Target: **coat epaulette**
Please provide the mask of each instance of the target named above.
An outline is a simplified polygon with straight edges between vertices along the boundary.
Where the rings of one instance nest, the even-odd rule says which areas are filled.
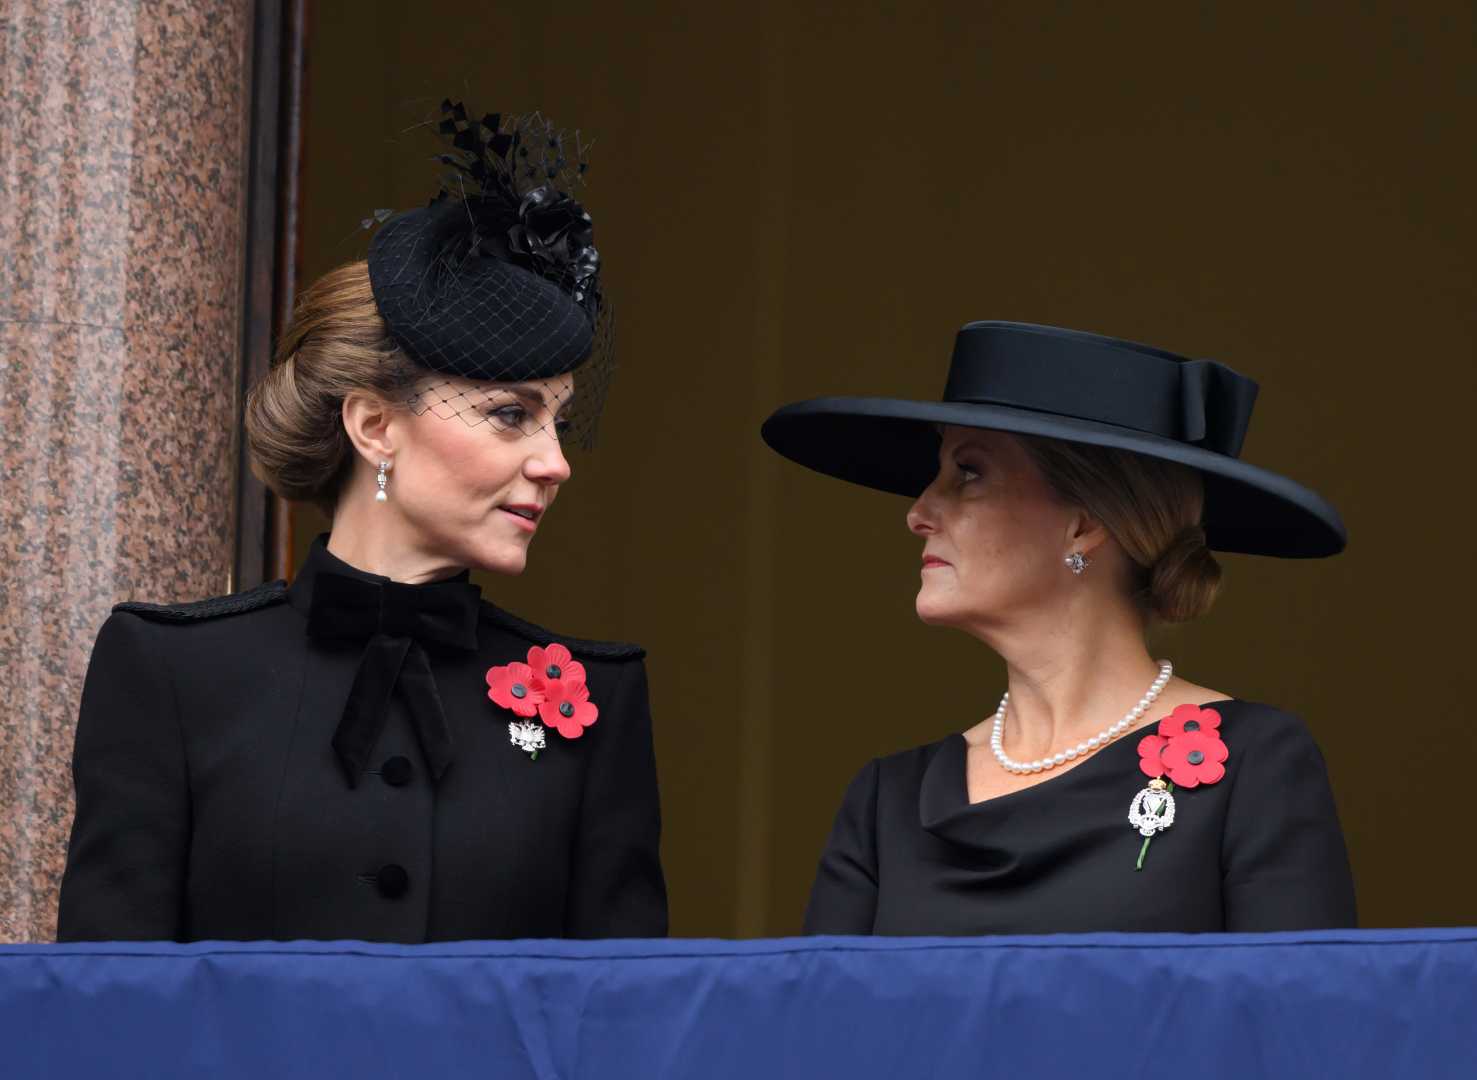
[[[238,593],[191,602],[172,604],[156,604],[134,601],[119,603],[112,608],[113,612],[127,612],[155,621],[177,623],[186,623],[244,613],[285,602],[288,595],[285,581],[278,580]]]
[[[511,614],[488,602],[481,604],[482,618],[527,640],[532,644],[546,646],[552,642],[561,643],[577,656],[586,658],[615,661],[638,660],[645,657],[647,651],[639,645],[625,643],[573,638],[555,633]]]

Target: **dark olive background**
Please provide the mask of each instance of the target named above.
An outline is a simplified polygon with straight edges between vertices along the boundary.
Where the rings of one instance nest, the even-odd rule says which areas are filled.
[[[1301,712],[1326,750],[1368,925],[1472,924],[1473,661],[1469,657],[1473,530],[1468,455],[1476,315],[1477,11],[1470,4],[1116,5],[964,2],[884,5],[794,3],[497,5],[318,0],[312,16],[301,219],[304,280],[366,250],[356,222],[376,207],[410,208],[431,193],[430,144],[412,128],[449,92],[484,110],[537,109],[597,137],[588,195],[619,316],[619,371],[597,453],[581,458],[520,579],[479,579],[496,601],[563,634],[637,640],[649,648],[674,934],[775,935],[797,931],[815,860],[846,782],[867,759],[970,726],[992,709],[1002,687],[1000,664],[970,638],[921,626],[912,615],[918,548],[902,527],[906,501],[826,480],[773,457],[756,432],[780,402],[836,391],[937,397],[954,331],[971,318],[1032,320],[1124,336],[1231,364],[1264,387],[1244,458],[1293,474],[1343,509],[1353,540],[1342,558],[1306,563],[1226,557],[1223,598],[1205,620],[1158,635],[1157,649],[1194,680]],[[323,520],[301,510],[295,532],[300,550]]]

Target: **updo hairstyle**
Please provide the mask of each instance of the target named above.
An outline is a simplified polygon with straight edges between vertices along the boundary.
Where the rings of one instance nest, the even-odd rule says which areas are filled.
[[[245,407],[245,429],[255,474],[283,499],[312,502],[331,515],[350,473],[355,452],[342,423],[342,403],[355,390],[374,392],[389,402],[400,400],[420,372],[394,343],[375,304],[366,261],[361,260],[336,268],[313,283],[299,298],[290,324],[282,337],[273,366],[249,393]]]
[[[1222,569],[1207,545],[1202,520],[1205,490],[1200,473],[1189,467],[1119,449],[1023,436],[1021,442],[1058,497],[1082,508],[1103,523],[1132,563],[1131,593],[1147,616],[1166,622],[1183,622],[1202,615],[1211,607],[1219,587]]]

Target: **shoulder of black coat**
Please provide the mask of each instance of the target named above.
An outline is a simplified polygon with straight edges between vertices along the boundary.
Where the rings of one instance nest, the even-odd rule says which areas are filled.
[[[640,646],[627,643],[576,638],[556,633],[512,614],[484,600],[481,606],[483,620],[526,640],[532,645],[545,646],[556,642],[564,645],[573,654],[584,659],[615,661],[639,660],[645,657],[647,651]]]
[[[113,611],[131,613],[152,621],[167,623],[191,623],[241,614],[273,606],[285,602],[288,596],[286,583],[278,579],[242,592],[190,602],[171,604],[157,604],[134,601],[120,603],[114,606]]]
[[[1260,730],[1267,730],[1279,736],[1293,730],[1306,730],[1306,724],[1297,714],[1273,705],[1239,698],[1211,702],[1201,707],[1216,712],[1222,716],[1224,722],[1233,722],[1240,726],[1254,725]]]
[[[1203,706],[1220,714],[1222,718],[1221,733],[1223,739],[1234,754],[1238,746],[1247,747],[1255,745],[1278,744],[1289,747],[1294,746],[1316,745],[1316,740],[1309,726],[1300,715],[1273,705],[1241,699],[1229,699],[1210,703]]]

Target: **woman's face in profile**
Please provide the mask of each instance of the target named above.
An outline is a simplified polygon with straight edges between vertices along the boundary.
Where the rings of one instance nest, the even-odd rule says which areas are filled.
[[[925,623],[966,627],[1007,624],[1023,614],[1049,604],[1075,581],[1064,565],[1076,516],[1073,508],[1058,500],[1018,439],[1003,433],[947,425],[942,430],[938,474],[906,514],[909,529],[923,540],[920,589],[916,601],[917,614]]]
[[[418,547],[455,564],[505,574],[520,574],[526,565],[528,547],[571,470],[559,442],[574,389],[572,374],[549,379],[517,383],[499,383],[462,379],[440,379],[418,388],[417,406],[404,414],[389,485],[389,497],[410,526]]]

